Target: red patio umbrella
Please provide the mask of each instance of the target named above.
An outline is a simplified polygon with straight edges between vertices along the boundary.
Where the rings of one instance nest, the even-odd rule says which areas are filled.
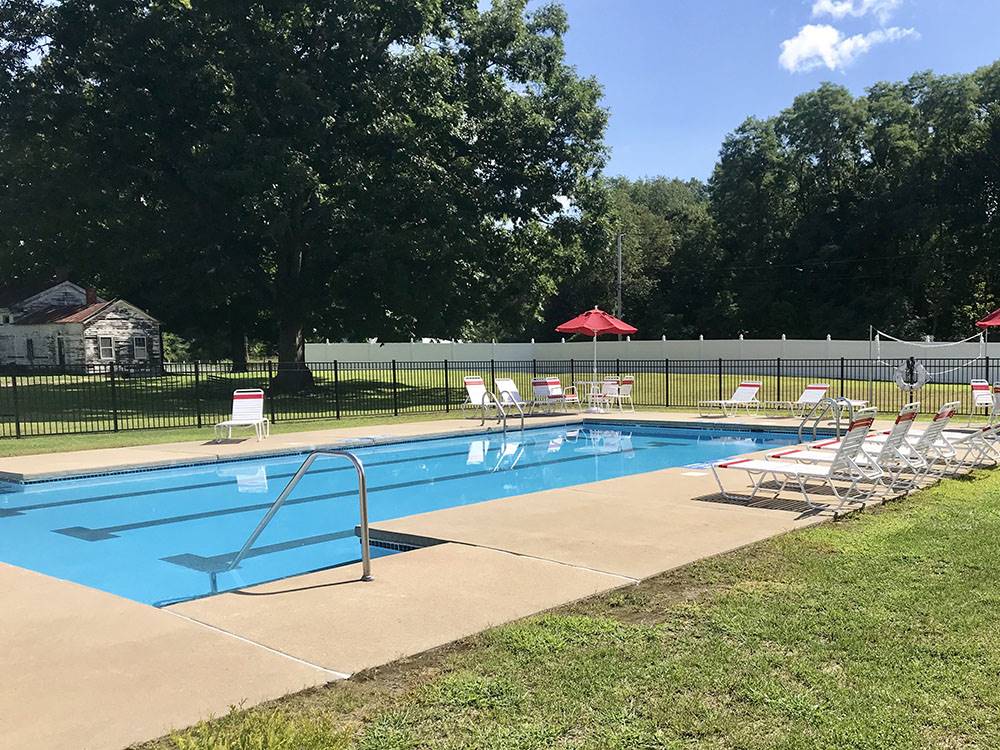
[[[1000,327],[1000,309],[997,309],[980,320],[975,325],[985,330],[987,349],[986,354],[989,355],[988,346],[988,333],[990,327]]]
[[[636,328],[613,316],[596,307],[587,311],[559,326],[555,330],[560,333],[579,334],[593,337],[594,349],[593,375],[595,380],[597,379],[597,336],[605,334],[633,334],[637,332]]]
[[[1000,327],[1000,309],[997,309],[980,320],[976,324],[977,327],[986,329],[990,327]]]

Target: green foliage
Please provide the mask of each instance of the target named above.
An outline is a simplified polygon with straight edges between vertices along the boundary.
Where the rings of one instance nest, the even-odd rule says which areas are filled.
[[[18,220],[0,229],[0,266],[22,278],[41,274],[58,263],[150,308],[186,338],[213,337],[238,352],[247,334],[277,343],[281,361],[301,359],[303,330],[320,330],[332,338],[368,336],[455,335],[483,310],[534,314],[564,274],[575,220],[557,201],[585,191],[602,165],[605,118],[596,81],[581,78],[562,60],[566,16],[557,5],[526,10],[526,0],[502,0],[483,10],[475,0],[281,2],[277,3],[157,2],[98,3],[64,0],[4,11],[3,19],[46,50],[37,65],[26,64],[28,44],[11,50],[2,96],[13,103],[3,118],[0,208]],[[562,237],[544,230],[558,221]]]
[[[607,180],[607,199],[584,215],[584,224],[600,228],[581,249],[581,273],[562,285],[537,336],[575,312],[596,303],[613,310],[616,278],[614,236],[624,232],[624,311],[643,336],[749,336],[866,337],[869,322],[907,336],[965,337],[976,319],[1000,304],[1000,272],[994,260],[1000,252],[1000,62],[967,75],[943,77],[921,72],[905,83],[878,83],[857,99],[842,87],[828,83],[796,98],[792,105],[771,120],[746,119],[722,144],[719,161],[708,185],[663,180]]]

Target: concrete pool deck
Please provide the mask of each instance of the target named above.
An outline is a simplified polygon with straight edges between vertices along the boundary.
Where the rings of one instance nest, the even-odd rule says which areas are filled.
[[[232,705],[251,705],[427,650],[494,626],[637,581],[691,562],[828,519],[829,515],[807,512],[795,499],[747,506],[721,500],[709,473],[690,469],[665,470],[469,505],[373,524],[373,535],[434,545],[373,560],[374,582],[360,582],[359,565],[348,565],[158,609],[16,567],[0,564],[0,674],[0,705],[18,707],[0,716],[0,748],[119,748],[225,712]],[[260,455],[261,444],[250,442],[207,447],[199,443],[0,459],[0,471],[19,474],[105,471],[164,461],[178,463]],[[390,439],[480,431],[478,420],[451,419],[274,436],[266,444],[269,453],[332,445],[374,434]],[[766,418],[700,419],[691,414],[641,412],[624,418],[667,423],[719,423],[760,427],[797,426],[798,420]],[[538,425],[580,419],[574,416],[530,420]],[[588,420],[623,419],[621,414],[585,415]],[[732,477],[734,489],[745,480]]]

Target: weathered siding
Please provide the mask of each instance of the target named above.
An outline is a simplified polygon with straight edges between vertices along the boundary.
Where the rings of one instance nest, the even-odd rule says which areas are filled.
[[[115,362],[140,364],[160,361],[160,326],[157,321],[136,308],[123,302],[119,302],[85,325],[83,331],[86,360],[88,364],[108,363],[113,360],[101,356],[99,341],[100,337],[111,337],[113,341]],[[133,339],[138,336],[145,336],[147,344],[147,358],[137,358],[134,350]]]
[[[82,324],[39,324],[37,325],[0,325],[0,364],[15,364],[25,366],[51,366],[60,364],[59,355],[59,338],[63,340],[64,365],[78,365],[84,363],[83,328]],[[34,356],[29,356],[29,340],[32,345],[30,349]]]

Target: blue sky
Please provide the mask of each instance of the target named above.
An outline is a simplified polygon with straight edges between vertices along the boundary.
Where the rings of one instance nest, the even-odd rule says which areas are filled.
[[[613,149],[606,173],[636,177],[660,175],[706,179],[711,173],[723,137],[748,116],[768,117],[789,105],[794,97],[826,80],[843,84],[857,95],[876,80],[903,80],[915,71],[931,69],[939,73],[969,72],[1000,57],[1000,0],[561,0],[569,15],[570,31],[566,40],[568,60],[583,74],[596,76],[605,89],[604,105],[612,111],[606,140]]]

